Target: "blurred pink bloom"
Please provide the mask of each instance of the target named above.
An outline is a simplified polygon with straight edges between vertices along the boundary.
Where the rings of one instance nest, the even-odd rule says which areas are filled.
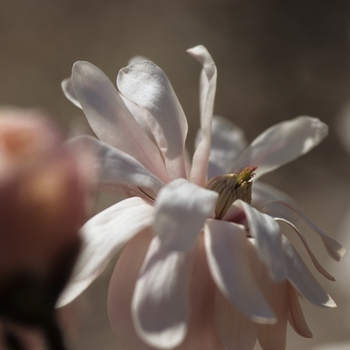
[[[110,259],[119,251],[124,249],[116,265],[111,281],[108,300],[108,310],[111,323],[122,349],[253,349],[257,338],[264,349],[285,349],[287,318],[298,334],[307,337],[312,336],[303,316],[297,293],[320,307],[334,307],[335,303],[316,281],[293,246],[283,234],[278,222],[285,222],[293,228],[304,244],[316,268],[327,278],[334,279],[317,261],[299,228],[304,222],[320,236],[329,253],[334,259],[339,260],[344,251],[341,245],[314,226],[286,195],[256,180],[265,174],[303,155],[321,142],[328,132],[328,127],[317,119],[305,116],[277,124],[260,135],[247,148],[243,132],[227,120],[213,116],[217,72],[213,59],[203,46],[197,46],[187,51],[203,65],[200,84],[201,131],[198,136],[192,164],[188,160],[185,148],[187,125],[186,117],[167,77],[159,67],[147,60],[137,60],[119,72],[117,80],[119,93],[110,81],[98,68],[87,62],[74,63],[72,77],[62,83],[65,94],[74,104],[82,108],[98,139],[83,137],[75,141],[89,146],[98,153],[100,174],[99,187],[127,198],[93,217],[82,229],[83,249],[68,287],[61,297],[61,305],[68,303],[81,293],[95,279],[99,276]],[[252,203],[248,198],[233,196],[227,204],[220,193],[205,188],[208,179],[244,169],[251,165],[257,167],[254,178],[249,177],[243,182],[248,189],[252,187]],[[217,205],[225,208],[218,213]]]

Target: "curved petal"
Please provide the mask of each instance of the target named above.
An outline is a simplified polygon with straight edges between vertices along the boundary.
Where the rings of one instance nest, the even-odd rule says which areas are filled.
[[[207,180],[207,174],[211,143],[211,137],[212,121],[216,88],[217,70],[214,62],[211,56],[205,47],[200,45],[186,51],[202,65],[202,70],[200,78],[200,103],[201,125],[201,139],[194,153],[190,178],[191,182],[195,183],[200,186],[204,186]]]
[[[183,179],[178,179],[173,181],[168,185],[162,188],[156,201],[155,207],[154,230],[164,246],[174,250],[187,250],[192,249],[202,229],[206,218],[214,216],[214,210],[218,196],[216,192],[206,190],[191,183]]]
[[[186,179],[186,174],[184,160],[184,154],[185,140],[187,132],[187,121],[184,112],[168,79],[164,72],[156,65],[150,61],[138,61],[120,70],[117,79],[117,85],[122,94],[131,101],[147,109],[157,121],[162,129],[167,142],[166,163],[167,169],[172,179],[181,177]]]
[[[167,182],[169,179],[164,163],[157,147],[142,130],[128,109],[110,80],[102,71],[93,65],[87,62],[80,61],[74,64],[72,72],[72,82],[76,97],[80,103],[91,127],[99,139],[116,148],[128,154],[136,159],[163,181]]]
[[[217,331],[226,350],[253,350],[257,339],[257,325],[233,307],[231,303],[220,293],[217,293],[216,302],[216,325]]]
[[[153,207],[138,197],[134,197],[118,203],[101,212],[88,221],[81,230],[82,244],[82,249],[72,275],[70,282],[60,297],[58,305],[62,306],[70,302],[85,290],[101,273],[111,258],[135,235],[146,227],[150,226],[153,219]]]
[[[279,123],[269,128],[254,140],[251,144],[240,156],[234,164],[233,170],[242,169],[250,165],[257,166],[255,180],[264,174],[270,172],[279,167],[303,155],[308,152],[322,141],[328,135],[328,127],[318,119],[304,116],[302,116],[292,120]]]
[[[254,279],[248,260],[247,253],[249,241],[246,236],[246,231],[244,226],[217,220],[208,220],[205,229],[205,245],[207,254],[208,262],[212,276],[217,286],[226,298],[240,311],[254,322],[263,323],[272,323],[276,321],[275,316],[261,293],[259,288]]]
[[[135,328],[139,336],[146,344],[159,348],[172,348],[180,344],[184,339],[187,333],[189,314],[189,288],[192,259],[192,254],[188,252],[182,252],[171,250],[162,244],[157,236],[151,242],[151,243],[137,279],[131,306],[131,310]]]
[[[240,153],[245,149],[247,144],[243,131],[227,119],[218,116],[214,116],[212,123],[211,148],[208,167],[208,179],[218,175],[220,176],[229,173],[235,161]],[[200,129],[196,137],[196,145],[201,138]]]
[[[69,100],[76,106],[79,108],[82,108],[75,94],[71,78],[67,78],[61,82],[61,87],[65,96]]]
[[[125,184],[133,186],[139,189],[150,198],[154,199],[159,191],[165,184],[155,176],[139,162],[131,156],[100,141],[90,136],[80,136],[70,140],[70,144],[81,144],[86,148],[91,149],[94,154],[97,155],[97,162],[96,166],[99,177],[98,181],[99,185],[107,187],[113,185],[117,186]]]
[[[344,254],[345,254],[346,250],[341,244],[331,237],[326,234],[321,230],[295,205],[291,202],[286,202],[282,200],[280,201],[274,201],[265,204],[261,211],[274,213],[278,212],[280,216],[295,224],[303,223],[310,227],[321,239],[326,249],[329,254],[334,260],[339,261]]]
[[[286,279],[284,256],[282,248],[281,235],[281,231],[279,226],[271,216],[262,213],[253,208],[245,202],[240,200],[236,200],[226,213],[223,220],[245,225],[248,228],[250,236],[256,239],[256,247],[260,257],[267,267],[275,281],[282,281]]]
[[[318,306],[327,307],[336,307],[335,303],[332,299],[323,289],[308,269],[300,256],[296,250],[286,237],[283,237],[283,249],[285,254],[285,258],[287,270],[288,279],[295,289],[298,291],[307,299],[312,303]]]

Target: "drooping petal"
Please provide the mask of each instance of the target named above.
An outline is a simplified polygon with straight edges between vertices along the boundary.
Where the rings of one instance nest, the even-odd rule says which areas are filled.
[[[180,344],[186,336],[188,326],[189,312],[189,288],[192,260],[192,252],[187,252],[171,250],[162,244],[157,236],[151,242],[148,251],[136,282],[134,293],[131,305],[131,310],[135,328],[141,339],[148,345],[158,348],[172,348]]]
[[[63,306],[71,301],[85,290],[101,273],[111,258],[135,235],[146,227],[150,226],[153,218],[153,207],[140,198],[134,197],[118,203],[101,212],[88,221],[81,230],[82,244],[82,250],[74,269],[70,282],[61,296],[58,305]]]
[[[277,213],[281,216],[294,224],[304,223],[312,229],[321,239],[326,249],[329,254],[334,260],[339,261],[341,257],[345,254],[346,250],[341,244],[331,237],[326,234],[315,225],[298,207],[291,202],[287,201],[279,200],[267,203],[263,206],[262,211],[266,212]]]
[[[71,144],[80,144],[86,148],[89,147],[96,156],[97,165],[96,165],[99,176],[99,185],[103,187],[123,185],[129,185],[139,189],[150,198],[154,199],[159,191],[165,184],[154,175],[139,162],[131,156],[92,137],[88,136],[79,136],[70,141]]]
[[[243,131],[227,119],[218,116],[214,116],[212,123],[211,148],[208,167],[208,177],[209,179],[215,176],[220,176],[229,173],[235,161],[240,153],[245,149],[247,145]],[[196,148],[201,138],[201,130],[198,131],[196,138]]]
[[[245,202],[240,200],[236,200],[227,212],[223,220],[245,225],[249,230],[249,235],[256,239],[257,244],[256,245],[257,250],[260,257],[267,267],[275,281],[282,281],[286,279],[284,257],[281,240],[281,231],[279,226],[271,216],[264,214],[258,211]]]
[[[157,121],[162,129],[167,142],[166,161],[167,170],[172,179],[181,177],[186,179],[186,174],[184,160],[184,154],[185,140],[187,133],[187,121],[184,112],[168,79],[164,72],[156,65],[150,61],[139,61],[120,70],[117,79],[117,84],[119,89],[124,96],[133,102],[147,109]]]
[[[292,120],[279,123],[269,128],[254,140],[251,144],[240,156],[237,160],[232,169],[235,170],[244,168],[251,164],[258,167],[254,179],[257,179],[264,174],[270,172],[279,167],[303,155],[308,152],[322,141],[328,133],[328,127],[318,119],[304,116],[302,116]]]
[[[336,307],[335,303],[332,299],[324,290],[313,276],[296,250],[286,237],[283,237],[283,249],[285,254],[285,258],[287,270],[288,279],[294,288],[298,291],[308,300],[312,303],[318,306],[325,307]]]
[[[216,327],[221,341],[227,350],[253,350],[257,339],[257,324],[253,322],[235,308],[232,305],[221,293],[217,293],[216,302]]]
[[[79,108],[82,108],[76,96],[73,86],[71,78],[67,78],[61,82],[61,87],[66,98]]]
[[[288,283],[289,298],[288,296],[289,306],[289,310],[288,319],[295,332],[304,337],[312,339],[313,335],[308,326],[306,321],[301,307],[298,298],[297,294],[293,287]]]
[[[201,139],[194,153],[190,178],[191,182],[195,183],[200,186],[204,186],[207,180],[207,174],[211,143],[211,137],[212,121],[216,88],[217,70],[214,62],[211,56],[205,47],[200,45],[186,51],[202,65],[202,69],[200,79],[200,98],[201,130]]]
[[[212,276],[218,287],[225,297],[240,311],[254,322],[263,323],[272,323],[276,321],[274,314],[261,293],[259,288],[254,279],[249,263],[247,253],[249,241],[246,236],[246,231],[244,226],[217,220],[208,220],[205,229],[205,245],[207,254],[208,262]]]
[[[164,246],[174,250],[188,250],[192,249],[202,229],[206,218],[214,216],[214,210],[218,194],[212,191],[206,190],[183,179],[178,179],[173,181],[168,185],[162,188],[158,195],[155,206],[154,230]]]
[[[93,65],[87,62],[80,61],[74,64],[72,74],[72,82],[75,94],[81,105],[90,125],[100,140],[128,154],[136,159],[163,181],[169,181],[164,163],[157,147],[143,131],[133,117],[110,80],[102,71]]]

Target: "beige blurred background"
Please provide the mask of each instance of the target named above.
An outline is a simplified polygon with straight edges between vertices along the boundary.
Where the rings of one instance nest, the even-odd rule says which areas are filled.
[[[184,50],[201,43],[206,46],[215,60],[218,70],[218,85],[215,113],[231,119],[245,130],[249,141],[272,124],[301,115],[309,115],[320,118],[330,126],[330,136],[316,149],[301,159],[264,177],[265,181],[290,194],[309,217],[325,231],[347,245],[346,237],[350,229],[341,228],[350,206],[350,158],[338,140],[336,131],[339,126],[339,116],[349,113],[344,109],[350,99],[350,2],[345,0],[324,1],[320,0],[181,0],[177,1],[163,0],[0,0],[0,104],[13,104],[28,107],[42,107],[58,119],[65,128],[86,123],[79,110],[66,100],[60,88],[60,81],[70,75],[72,64],[77,60],[87,60],[98,66],[114,81],[118,71],[134,55],[146,56],[162,67],[170,79],[189,120],[189,150],[193,150],[193,139],[198,126],[198,86],[199,66]],[[331,263],[327,266],[340,282],[339,285],[319,279],[340,306],[337,310],[319,309],[304,302],[306,317],[315,336],[312,340],[302,339],[289,332],[288,350],[316,348],[320,343],[350,340],[350,259],[345,259],[341,264]],[[109,269],[73,306],[76,325],[71,335],[71,349],[81,350],[104,349],[118,349],[108,323],[105,307]],[[326,255],[321,247],[316,255],[326,262]],[[318,245],[320,240],[310,239]]]

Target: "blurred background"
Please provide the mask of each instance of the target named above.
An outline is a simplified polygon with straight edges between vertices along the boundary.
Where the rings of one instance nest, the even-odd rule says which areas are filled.
[[[215,109],[215,114],[229,118],[242,128],[250,141],[272,124],[301,115],[315,116],[330,125],[330,135],[321,145],[304,157],[264,177],[264,181],[289,194],[318,226],[350,249],[350,224],[345,223],[350,213],[350,155],[344,146],[350,143],[350,124],[346,118],[350,113],[350,2],[345,0],[324,1],[320,0],[179,0],[175,1],[157,0],[50,0],[12,1],[0,0],[0,104],[44,108],[67,129],[73,126],[87,127],[83,114],[67,100],[61,91],[60,82],[70,75],[72,64],[78,60],[86,60],[98,66],[114,81],[118,71],[133,55],[143,55],[154,61],[167,73],[189,120],[188,148],[193,152],[193,139],[199,125],[198,90],[200,66],[185,53],[186,49],[199,44],[205,45],[215,60],[218,70],[218,85]],[[309,239],[320,247],[316,253],[338,280],[334,284],[318,278],[340,307],[335,310],[319,309],[305,302],[303,306],[310,327],[314,334],[314,339],[302,339],[289,330],[287,349],[318,349],[321,344],[350,341],[350,258],[346,258],[340,263],[329,262],[319,240]],[[117,345],[108,323],[105,304],[110,268],[70,308],[74,326],[69,334],[71,349],[118,349]]]

